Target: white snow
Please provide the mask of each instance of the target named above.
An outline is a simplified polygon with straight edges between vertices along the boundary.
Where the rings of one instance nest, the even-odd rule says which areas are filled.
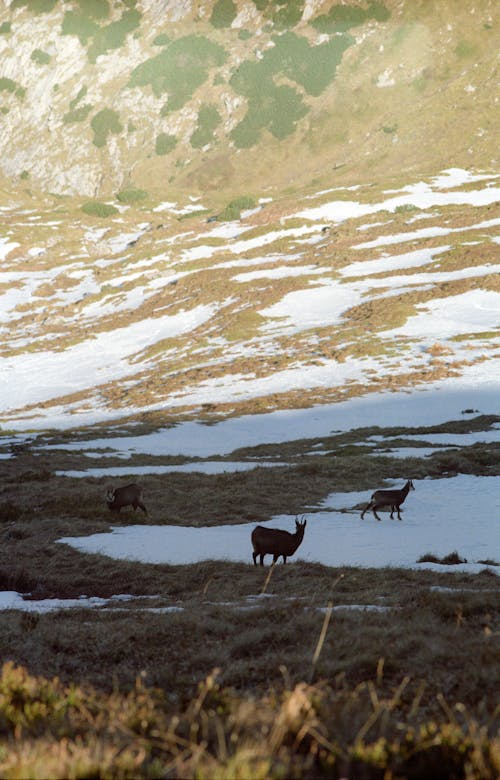
[[[108,599],[97,597],[90,597],[82,596],[78,598],[70,599],[25,599],[22,594],[14,591],[0,591],[0,610],[19,610],[27,612],[40,613],[45,613],[57,610],[66,609],[97,608],[129,600],[135,597],[123,594],[113,596]]]
[[[121,455],[134,455],[142,453],[154,455],[181,455],[197,457],[210,457],[216,455],[228,455],[238,448],[302,439],[315,438],[364,427],[378,426],[433,426],[450,420],[467,419],[478,414],[498,414],[500,403],[500,358],[468,368],[462,377],[442,380],[409,392],[375,393],[333,404],[326,404],[305,409],[283,410],[267,413],[229,418],[210,425],[197,422],[187,422],[140,436],[123,436],[89,440],[51,446],[56,449],[92,451],[109,448]],[[465,409],[475,409],[472,414],[464,414]]]
[[[112,477],[137,476],[146,474],[183,473],[197,473],[212,474],[233,473],[252,470],[259,467],[274,467],[285,466],[289,464],[260,461],[245,461],[241,462],[227,461],[201,461],[178,465],[155,465],[91,468],[84,470],[77,470],[55,471],[56,476],[65,476],[75,478],[108,476]]]
[[[440,338],[448,338],[461,334],[486,331],[492,331],[500,328],[500,293],[478,289],[474,289],[461,294],[440,299],[436,298],[425,304],[418,304],[416,308],[423,310],[413,317],[409,317],[404,325],[398,328],[384,331],[385,337],[396,336],[404,336],[413,337],[432,336],[438,332]]]
[[[269,322],[262,326],[263,331],[285,330],[289,333],[313,327],[319,327],[338,323],[345,312],[359,302],[360,294],[354,287],[332,283],[317,287],[312,287],[290,293],[277,303],[259,311],[262,316],[268,318],[284,318],[280,323]]]
[[[479,223],[457,228],[445,228],[438,226],[434,226],[413,231],[408,231],[400,233],[394,235],[382,236],[374,240],[358,244],[353,246],[354,249],[361,249],[372,248],[405,242],[441,236],[446,236],[453,233],[464,232],[472,230],[481,230],[500,225],[500,219],[493,219],[483,221]],[[500,188],[498,191],[498,199],[500,199]]]
[[[448,189],[444,192],[434,190],[431,184],[422,182],[402,189],[405,193],[374,204],[368,204],[355,201],[332,201],[297,212],[294,217],[301,217],[310,220],[323,220],[333,222],[339,222],[351,218],[356,218],[382,211],[394,212],[397,208],[411,205],[423,209],[441,206],[464,204],[475,206],[487,206],[500,200],[500,188],[492,186],[477,190],[459,191]]]
[[[149,252],[150,222],[136,224],[114,221],[109,228],[89,229],[79,224],[78,241],[84,241],[85,255],[68,256],[56,243],[42,246],[43,236],[34,232],[32,247],[23,248],[23,256],[7,258],[8,248],[19,248],[13,227],[0,240],[0,254],[6,262],[0,273],[0,332],[4,349],[0,358],[0,413],[2,426],[14,430],[70,427],[115,419],[117,415],[160,410],[168,412],[182,406],[239,402],[289,391],[347,389],[350,382],[367,389],[379,378],[429,368],[429,343],[470,335],[470,339],[450,342],[448,365],[469,375],[470,381],[500,383],[495,336],[479,339],[474,335],[496,330],[499,296],[483,278],[500,273],[500,264],[481,259],[481,246],[473,248],[467,267],[446,271],[446,253],[455,243],[429,248],[424,246],[347,264],[330,243],[305,249],[302,242],[322,240],[325,222],[414,205],[420,208],[459,203],[481,206],[500,201],[499,176],[455,168],[380,196],[377,202],[332,201],[295,214],[315,223],[289,226],[289,216],[265,228],[240,221],[182,233],[150,243],[168,244],[168,253]],[[474,277],[474,291],[444,298],[416,306],[416,314],[399,327],[373,333],[385,354],[351,357],[343,351],[343,362],[325,357],[321,342],[330,338],[326,329],[345,325],[354,306],[422,290]],[[163,310],[172,305],[171,288],[163,301],[162,290],[187,274],[178,270],[186,260],[203,259],[213,269],[238,268],[231,280],[271,290],[273,285],[286,292],[261,305],[262,325],[245,341],[227,342],[212,319],[229,303],[235,304],[228,318],[245,307],[245,290],[232,292],[231,301],[216,300],[194,307],[196,269],[188,269],[192,280],[185,298],[174,302],[187,308],[176,315],[166,316]],[[164,340],[196,331],[180,357],[181,366],[192,356],[205,366],[225,366],[216,379],[193,380],[172,391],[168,379],[177,372],[174,350],[158,350],[146,361],[144,351]],[[109,382],[126,380],[132,385],[144,380],[143,370],[153,371],[162,360],[165,380],[142,406],[115,409],[99,387]],[[486,240],[496,242],[490,230],[500,224],[491,209],[461,228],[448,228],[446,221],[428,228],[372,238],[356,248],[385,247],[405,241],[421,242],[432,236],[454,234],[469,230],[488,230]],[[305,342],[303,354],[289,360],[284,370],[263,370],[260,376],[239,366],[231,372],[232,359],[279,355],[280,339],[299,333]],[[106,332],[114,313],[131,312],[131,325]],[[43,251],[54,259],[50,267],[30,270],[29,259]],[[75,344],[56,352],[52,345],[75,326]],[[128,258],[113,254],[141,237],[146,251],[131,249]],[[392,339],[409,338],[403,362]],[[331,263],[315,265],[311,256],[332,251]],[[336,188],[308,197],[308,203],[321,200]],[[97,244],[101,257],[90,259],[89,243]],[[161,208],[178,213],[178,205],[166,201]],[[371,188],[356,185],[355,189],[368,198]],[[486,358],[487,366],[462,367]],[[81,401],[64,397],[76,393],[85,394]],[[150,317],[149,305],[161,316]],[[294,292],[286,280],[294,278]],[[443,268],[435,261],[444,255]],[[459,190],[464,184],[478,189]]]
[[[190,310],[174,315],[145,319],[122,328],[97,334],[94,338],[59,352],[26,353],[12,358],[0,358],[0,371],[3,381],[1,397],[2,410],[7,410],[52,399],[63,395],[77,392],[137,372],[131,362],[133,356],[160,340],[185,333],[210,319],[214,312],[213,306],[202,305]],[[36,382],[28,381],[30,377],[36,377]]]
[[[500,506],[497,477],[480,477],[462,474],[453,478],[417,480],[403,507],[402,521],[390,520],[388,513],[380,511],[381,522],[368,513],[362,521],[356,505],[368,502],[371,492],[332,493],[319,510],[308,514],[304,541],[292,559],[321,563],[328,566],[395,567],[428,568],[429,564],[416,563],[421,556],[430,553],[441,558],[455,551],[468,562],[453,566],[431,564],[431,568],[476,573],[486,567],[478,561],[493,559],[500,564]],[[143,526],[114,527],[110,533],[95,534],[87,537],[65,537],[58,541],[86,553],[97,553],[111,558],[177,565],[212,559],[252,562],[250,535],[256,524],[227,525],[221,517],[219,525],[209,527]],[[261,525],[295,531],[293,517],[282,515]]]
[[[365,261],[355,262],[338,270],[342,276],[362,276],[398,270],[408,268],[419,267],[433,262],[435,256],[447,251],[451,248],[448,244],[439,247],[419,249],[409,252],[392,256],[384,255],[382,257]]]

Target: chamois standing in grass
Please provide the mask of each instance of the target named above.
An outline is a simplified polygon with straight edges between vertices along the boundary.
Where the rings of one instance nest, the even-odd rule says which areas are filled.
[[[370,501],[361,514],[361,519],[363,519],[365,512],[371,509],[376,519],[380,522],[381,518],[377,514],[376,509],[386,506],[391,506],[391,512],[390,517],[392,520],[394,511],[397,510],[398,518],[401,521],[400,507],[405,500],[410,490],[415,490],[412,480],[408,480],[402,489],[384,489],[375,491],[372,495]]]
[[[128,506],[133,506],[134,511],[139,507],[143,512],[147,514],[147,510],[142,500],[142,487],[134,482],[125,486],[114,488],[108,488],[106,496],[106,501],[110,511],[120,512],[121,508]]]
[[[302,542],[307,521],[304,519],[303,523],[296,519],[296,532],[293,534],[283,530],[266,528],[259,525],[252,531],[251,538],[253,549],[253,557],[254,565],[257,565],[257,557],[260,556],[260,564],[263,565],[264,557],[267,554],[273,554],[273,564],[277,562],[281,555],[283,558],[283,563],[286,563],[286,559],[294,553]]]

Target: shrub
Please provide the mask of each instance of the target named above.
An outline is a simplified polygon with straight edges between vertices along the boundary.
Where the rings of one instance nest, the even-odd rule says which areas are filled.
[[[217,217],[217,221],[231,221],[240,219],[242,210],[255,208],[257,204],[253,198],[248,196],[242,196],[235,199],[233,199]]]
[[[95,201],[88,201],[82,205],[81,209],[85,213],[91,216],[102,217],[107,217],[112,215],[118,213],[118,209],[115,206],[94,200]]]
[[[148,192],[141,189],[134,189],[133,188],[129,189],[123,190],[117,194],[117,200],[123,203],[130,204],[138,202],[147,198],[148,196]]]

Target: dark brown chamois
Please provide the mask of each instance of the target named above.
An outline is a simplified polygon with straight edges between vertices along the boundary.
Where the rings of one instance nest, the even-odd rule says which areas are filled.
[[[370,501],[361,514],[361,519],[363,519],[365,512],[371,509],[375,517],[379,522],[381,518],[376,514],[376,509],[386,506],[391,506],[391,512],[390,517],[392,520],[394,510],[397,510],[398,518],[401,521],[400,507],[405,500],[410,490],[415,490],[412,480],[408,480],[402,489],[383,489],[375,491],[372,495]]]
[[[138,507],[147,514],[147,510],[142,500],[142,487],[135,483],[132,483],[125,486],[107,489],[106,499],[108,507],[111,511],[120,512],[121,508],[131,505],[135,511]]]
[[[265,554],[273,554],[273,565],[282,555],[284,564],[286,559],[294,553],[302,542],[306,525],[306,518],[302,523],[296,519],[296,532],[293,534],[283,530],[267,528],[259,525],[255,527],[251,535],[251,539],[253,548],[253,559],[255,566],[257,563],[257,556],[260,556],[260,563],[262,566]]]

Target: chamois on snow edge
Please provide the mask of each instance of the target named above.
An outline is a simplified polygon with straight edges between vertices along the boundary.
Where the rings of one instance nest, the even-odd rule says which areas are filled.
[[[370,501],[360,515],[362,520],[366,511],[371,510],[378,521],[382,520],[377,514],[376,510],[384,506],[391,506],[391,512],[390,517],[392,520],[395,509],[398,515],[398,519],[401,520],[400,507],[405,500],[410,490],[415,490],[412,480],[408,480],[402,489],[383,489],[375,491],[372,495]]]
[[[283,558],[283,563],[286,563],[286,559],[296,551],[303,539],[307,520],[305,518],[302,523],[296,518],[296,530],[294,534],[283,530],[268,528],[259,525],[255,527],[251,534],[251,538],[253,549],[253,557],[254,565],[257,565],[257,557],[260,556],[260,565],[263,565],[264,557],[267,553],[273,555],[273,564],[277,562],[281,555]]]

